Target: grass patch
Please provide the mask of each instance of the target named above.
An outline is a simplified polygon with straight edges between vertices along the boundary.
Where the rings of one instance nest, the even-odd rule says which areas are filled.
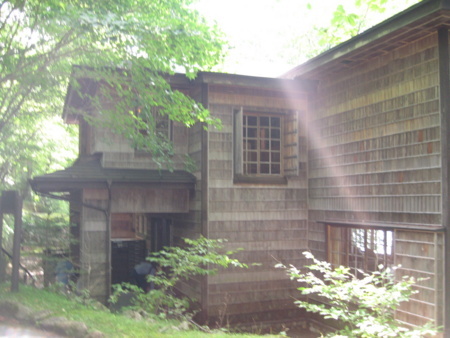
[[[168,320],[158,320],[151,322],[143,320],[134,320],[119,314],[115,314],[108,311],[95,309],[71,300],[62,295],[49,291],[21,285],[18,293],[9,292],[10,288],[9,283],[0,284],[0,300],[14,300],[34,310],[41,311],[51,311],[54,316],[62,316],[72,320],[84,322],[88,327],[90,331],[97,330],[102,332],[108,337],[184,337],[188,338],[207,337],[220,338],[218,337],[230,338],[234,337],[245,338],[258,337],[258,335],[242,334],[214,333],[205,333],[197,330],[177,331],[171,328],[179,323]]]

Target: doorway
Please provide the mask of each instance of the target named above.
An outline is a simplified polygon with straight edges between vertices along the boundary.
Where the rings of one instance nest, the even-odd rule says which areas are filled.
[[[125,282],[131,282],[131,272],[134,266],[141,262],[151,253],[161,251],[164,247],[172,245],[172,219],[166,216],[162,216],[151,214],[140,214],[122,213],[120,214],[112,214],[111,225],[111,282],[114,284]]]

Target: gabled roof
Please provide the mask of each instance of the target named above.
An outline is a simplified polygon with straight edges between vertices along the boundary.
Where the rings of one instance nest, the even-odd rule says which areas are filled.
[[[352,67],[369,59],[388,53],[394,49],[431,34],[435,33],[438,28],[450,28],[450,0],[425,0],[354,37],[294,68],[281,76],[284,78],[290,78],[315,79],[323,73],[328,73],[348,67]]]
[[[209,72],[199,72],[194,80],[187,78],[185,74],[179,74],[167,75],[167,80],[174,89],[183,89],[188,92],[194,84],[210,84],[227,85],[243,87],[255,87],[269,89],[286,91],[291,90],[310,91],[315,88],[315,83],[311,81],[261,77],[233,74]],[[92,109],[91,98],[95,96],[101,85],[101,81],[92,68],[78,65],[74,65],[71,76],[72,80],[69,85],[66,96],[63,111],[63,118],[68,123],[79,123],[79,112],[87,112]],[[120,69],[108,69],[108,71],[116,71],[118,74],[124,71]]]
[[[107,184],[125,183],[125,184],[161,186],[175,185],[184,187],[193,188],[196,180],[194,175],[185,171],[180,171],[135,169],[107,168],[101,167],[100,156],[91,156],[80,158],[69,168],[40,176],[35,177],[29,181],[34,191],[46,193],[51,192],[65,192],[78,189],[91,187],[94,188],[99,186],[103,187]]]

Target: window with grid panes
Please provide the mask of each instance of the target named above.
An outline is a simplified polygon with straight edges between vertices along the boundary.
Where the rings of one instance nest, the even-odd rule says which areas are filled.
[[[148,135],[151,129],[158,135],[168,140],[172,140],[172,133],[171,122],[167,114],[162,114],[159,107],[151,107],[150,114],[147,115],[139,108],[136,109],[136,115],[141,117],[143,121],[147,124],[147,127],[139,129],[139,132],[143,135]]]
[[[243,155],[242,162],[244,175],[279,175],[282,173],[281,158],[282,141],[281,116],[268,115],[264,115],[244,112],[242,124],[242,137]]]
[[[137,108],[135,111],[136,116],[139,116],[142,120],[138,130],[141,135],[146,136],[151,135],[156,135],[158,139],[163,140],[163,142],[168,142],[172,141],[172,122],[166,114],[162,114],[159,107],[151,107],[150,111],[142,111],[141,108]],[[140,156],[149,156],[149,151],[141,149],[135,145],[135,153]]]
[[[368,229],[334,226],[328,225],[328,260],[334,267],[343,266],[350,267],[355,275],[359,275],[359,270],[367,272],[378,271],[380,266],[387,267],[393,265],[393,231],[381,229]]]

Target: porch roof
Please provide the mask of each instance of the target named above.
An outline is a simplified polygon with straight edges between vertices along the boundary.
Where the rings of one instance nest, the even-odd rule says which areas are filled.
[[[34,191],[43,193],[56,192],[66,192],[82,188],[97,187],[103,187],[107,184],[118,183],[132,185],[148,185],[161,187],[164,186],[188,188],[194,188],[196,179],[194,175],[188,172],[179,170],[172,171],[166,170],[144,169],[104,168],[101,164],[100,156],[90,156],[77,159],[73,165],[66,169],[43,175],[37,176],[29,181]]]

